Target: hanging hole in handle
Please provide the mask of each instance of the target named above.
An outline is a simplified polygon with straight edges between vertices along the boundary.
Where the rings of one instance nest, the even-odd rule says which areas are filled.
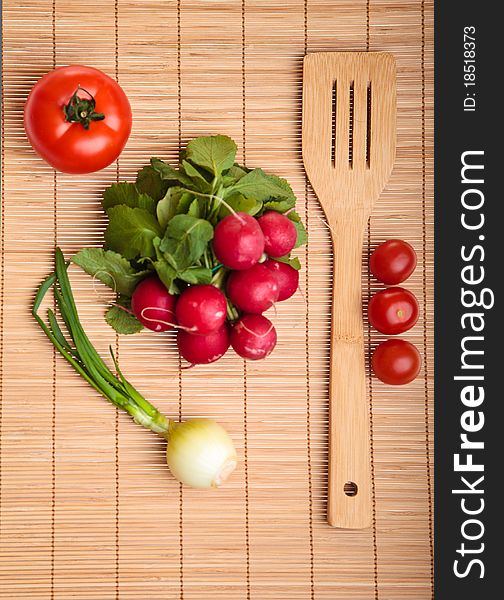
[[[358,487],[356,483],[349,481],[351,482],[346,482],[344,485],[344,492],[346,496],[352,497],[356,496],[358,492]]]

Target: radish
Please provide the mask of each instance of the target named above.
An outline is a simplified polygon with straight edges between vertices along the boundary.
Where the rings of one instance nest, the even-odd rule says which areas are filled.
[[[225,217],[215,226],[213,241],[213,248],[216,256],[223,265],[231,269],[240,270],[249,268],[258,262],[262,255],[264,250],[264,237],[261,229],[256,219],[245,213],[239,212]]]
[[[264,312],[276,302],[279,290],[277,281],[275,275],[266,267],[262,264],[257,264],[246,270],[232,272],[229,276],[226,289],[230,300],[237,308],[245,312],[258,314]]]
[[[264,236],[264,250],[268,256],[279,257],[287,255],[294,248],[297,238],[297,233],[295,225],[289,218],[282,214],[272,211],[268,211],[257,220]]]
[[[291,297],[297,290],[299,283],[299,272],[288,264],[278,261],[272,259],[268,259],[263,263],[275,276],[277,280],[279,290],[278,301],[282,301]]]
[[[193,365],[198,364],[207,364],[215,361],[222,357],[230,346],[228,326],[224,324],[217,330],[207,335],[196,335],[179,329],[177,336],[177,342],[180,355],[186,360]]]
[[[236,323],[233,327],[231,333],[231,344],[236,353],[243,358],[253,360],[259,360],[264,358],[270,354],[276,345],[277,337],[276,331],[271,321],[262,315],[254,314],[244,314]]]
[[[204,335],[214,332],[222,326],[226,318],[227,306],[227,302],[223,293],[217,288],[212,285],[193,285],[183,292],[180,296],[177,303],[175,312],[178,324],[182,327],[188,329],[191,333]]]
[[[156,275],[148,277],[140,282],[135,289],[132,295],[131,302],[131,308],[137,319],[147,328],[157,332],[160,332],[172,329],[175,322],[175,314],[176,296],[169,293],[165,286]]]

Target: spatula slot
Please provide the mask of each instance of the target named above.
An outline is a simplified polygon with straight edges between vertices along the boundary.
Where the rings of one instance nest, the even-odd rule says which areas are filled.
[[[334,168],[336,164],[336,126],[337,104],[337,81],[335,80],[332,86],[332,98],[331,102],[332,112],[332,117],[331,121],[332,125],[331,140],[331,163]]]
[[[367,113],[366,136],[366,166],[368,170],[370,167],[371,145],[371,125],[372,103],[372,91],[371,82],[368,82],[367,87]]]
[[[350,85],[349,96],[349,121],[348,148],[349,152],[348,154],[349,166],[351,170],[353,167],[353,158],[354,136],[354,82],[352,81]]]

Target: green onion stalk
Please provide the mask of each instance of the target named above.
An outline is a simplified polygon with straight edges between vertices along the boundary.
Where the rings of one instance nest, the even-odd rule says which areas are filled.
[[[32,310],[33,317],[57,350],[92,387],[118,408],[128,413],[136,423],[160,435],[167,440],[167,463],[174,476],[180,481],[196,488],[206,488],[219,487],[237,466],[237,456],[233,443],[227,432],[217,423],[209,419],[194,419],[180,423],[169,419],[144,398],[125,378],[110,347],[110,351],[117,374],[112,372],[98,353],[86,334],[80,321],[67,270],[68,266],[61,251],[56,248],[56,270],[41,285],[36,295]],[[58,322],[55,312],[48,308],[46,323],[39,314],[41,303],[52,287],[59,313],[66,329],[66,336]]]

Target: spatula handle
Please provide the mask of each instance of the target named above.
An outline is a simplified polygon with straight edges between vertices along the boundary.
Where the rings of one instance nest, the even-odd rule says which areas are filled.
[[[369,422],[370,416],[366,390],[366,383],[362,313],[361,280],[362,242],[365,222],[355,223],[351,219],[332,224],[334,260],[329,403],[329,458],[327,519],[331,526],[342,528],[365,528],[371,525],[371,480]]]

